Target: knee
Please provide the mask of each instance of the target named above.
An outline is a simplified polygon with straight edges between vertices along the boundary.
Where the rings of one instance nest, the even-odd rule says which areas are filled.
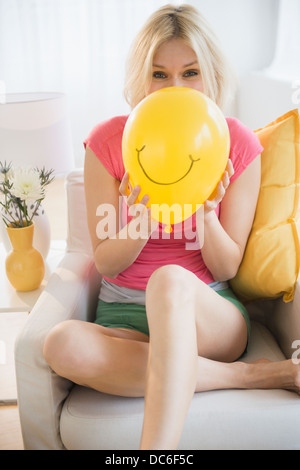
[[[56,371],[61,368],[66,364],[71,365],[77,355],[73,354],[76,350],[76,338],[78,338],[78,322],[75,320],[70,320],[59,323],[51,330],[46,337],[43,347],[43,355],[46,361],[51,368]]]
[[[158,298],[162,301],[166,301],[170,305],[174,304],[177,305],[184,303],[185,304],[189,302],[193,299],[194,285],[194,278],[195,276],[184,268],[178,265],[167,265],[157,269],[151,276],[147,284],[146,295],[151,298],[152,297]]]

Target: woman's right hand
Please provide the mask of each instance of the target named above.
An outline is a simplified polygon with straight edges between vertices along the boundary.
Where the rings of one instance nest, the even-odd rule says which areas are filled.
[[[144,236],[149,237],[158,226],[158,222],[151,218],[151,209],[147,205],[150,199],[148,195],[143,195],[141,199],[138,201],[141,191],[141,187],[138,185],[133,188],[131,186],[128,172],[125,172],[121,182],[119,188],[120,193],[124,198],[128,207],[129,215],[133,217],[140,225],[139,229]]]
[[[204,204],[204,211],[205,215],[215,211],[216,207],[220,204],[230,183],[230,179],[234,174],[234,170],[233,165],[231,160],[229,158],[226,168],[220,181],[218,184],[216,189],[211,199],[206,200]]]

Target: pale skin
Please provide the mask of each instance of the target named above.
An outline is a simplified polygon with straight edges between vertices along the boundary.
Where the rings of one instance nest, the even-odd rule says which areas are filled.
[[[145,409],[143,430],[140,445],[140,449],[175,449],[178,444],[188,408],[194,393],[209,390],[235,388],[288,389],[300,393],[300,369],[289,360],[277,363],[263,362],[248,364],[236,361],[245,349],[247,341],[247,328],[244,318],[235,306],[220,296],[190,272],[176,265],[168,265],[156,270],[150,278],[146,290],[146,308],[151,338],[137,331],[106,328],[95,324],[77,321],[67,321],[56,326],[47,337],[44,346],[44,355],[48,363],[56,373],[77,383],[106,393],[132,397],[145,396]],[[205,203],[203,259],[216,280],[228,280],[234,276],[242,259],[255,211],[260,182],[260,157],[257,157],[234,182],[230,184],[233,169],[230,160],[223,176],[214,199]],[[139,195],[141,206],[149,201],[148,195],[141,195],[140,187],[130,188],[127,173],[120,183],[111,176],[91,150],[87,148],[84,168],[88,223],[94,252],[95,264],[100,273],[112,278],[133,263],[147,242],[147,238],[135,239],[124,237],[118,238],[118,230],[102,240],[96,236],[96,226],[100,219],[96,215],[96,208],[103,203],[113,204],[118,212],[120,193],[127,197],[128,207],[135,206]],[[152,81],[148,94],[167,86],[187,86],[202,91],[200,68],[194,51],[178,38],[162,44],[154,56]],[[148,218],[147,233],[148,238],[155,227],[147,211],[137,217]],[[221,202],[221,214],[219,220],[213,210]]]

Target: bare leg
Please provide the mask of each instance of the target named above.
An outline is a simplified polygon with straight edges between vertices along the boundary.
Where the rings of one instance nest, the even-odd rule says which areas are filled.
[[[44,354],[47,362],[56,373],[76,383],[110,394],[133,397],[142,397],[145,393],[146,373],[149,347],[148,340],[144,335],[133,331],[122,331],[104,328],[90,323],[70,320],[60,324],[51,331],[46,340],[44,348]],[[300,367],[293,364],[291,360],[279,362],[271,362],[248,364],[240,362],[226,363],[197,356],[197,378],[195,390],[197,392],[221,389],[237,388],[242,389],[253,389],[257,388],[266,389],[276,388],[292,390],[300,394]],[[96,357],[91,357],[93,353]]]
[[[264,361],[247,364],[242,362],[224,363],[210,360],[202,357],[198,357],[198,378],[196,387],[196,391],[204,391],[235,388],[238,389],[283,389],[295,392],[300,395],[300,366],[293,363],[292,359],[279,362]]]
[[[44,357],[52,369],[59,375],[67,378],[75,383],[95,389],[109,394],[135,397],[144,396],[144,389],[148,355],[148,337],[141,333],[131,330],[126,331],[107,328],[91,323],[73,320],[69,320],[58,324],[47,336],[44,346]]]
[[[156,282],[156,276],[149,281],[146,303],[150,334],[149,362],[145,400],[145,411],[143,431],[141,442],[141,449],[169,449],[176,448],[189,405],[196,388],[197,376],[197,361],[198,355],[195,323],[194,304],[189,292],[180,292],[180,296],[174,295],[173,289],[168,289],[161,277]],[[164,295],[158,295],[158,290],[164,291]]]
[[[178,266],[166,266],[156,271],[150,278],[146,292],[146,307],[150,332],[150,344],[147,383],[145,397],[145,414],[141,445],[141,449],[175,449],[178,444],[186,415],[194,392],[198,389],[204,373],[199,355],[226,361],[231,361],[237,358],[245,348],[247,339],[247,330],[245,322],[236,307],[216,294],[191,273]],[[237,378],[238,365],[234,368],[223,368],[228,383]],[[224,333],[221,341],[217,331]],[[220,378],[215,377],[215,387]],[[214,364],[207,361],[206,366]]]

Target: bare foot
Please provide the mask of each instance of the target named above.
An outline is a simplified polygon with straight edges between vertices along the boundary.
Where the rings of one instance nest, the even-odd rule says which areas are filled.
[[[300,365],[299,363],[295,363],[292,359],[293,368],[294,366],[295,382],[294,391],[300,395]]]
[[[300,364],[295,363],[292,359],[278,362],[273,362],[267,359],[260,359],[251,363],[253,366],[251,374],[252,376],[252,381],[253,388],[272,389],[283,389],[295,392],[300,396]]]

